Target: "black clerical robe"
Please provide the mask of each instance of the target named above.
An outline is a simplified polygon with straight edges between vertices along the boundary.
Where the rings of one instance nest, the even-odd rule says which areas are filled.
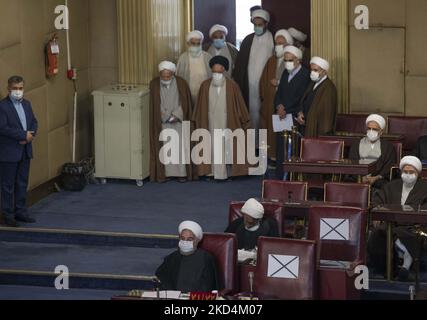
[[[179,291],[187,293],[192,292],[211,292],[215,290],[218,291],[222,289],[218,276],[218,272],[215,258],[209,253],[199,248],[195,253],[189,256],[184,256],[178,250],[167,257],[166,257],[163,263],[156,272],[156,275],[160,281],[162,290],[168,290]]]
[[[260,228],[256,231],[250,231],[246,230],[243,217],[231,223],[225,232],[226,233],[236,234],[239,249],[249,250],[253,250],[257,245],[259,237],[279,237],[279,233],[278,224],[275,219],[267,218],[263,219],[260,224]]]
[[[384,223],[381,226],[373,230],[368,241],[368,256],[372,266],[382,270],[385,268],[386,254],[386,227]],[[373,207],[376,207],[380,205],[401,205],[402,192],[403,188],[403,181],[399,179],[388,184],[381,190],[375,192],[372,203]],[[418,254],[418,243],[412,226],[408,225],[409,226],[396,226],[394,229],[394,235],[397,240],[398,237],[408,250],[412,257],[415,258]],[[427,205],[427,181],[423,180],[419,180],[409,194],[405,204],[415,207],[416,210],[419,205]]]

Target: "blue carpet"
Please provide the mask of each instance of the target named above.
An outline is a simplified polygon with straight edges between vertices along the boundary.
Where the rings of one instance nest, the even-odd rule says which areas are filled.
[[[162,184],[150,183],[141,188],[137,188],[133,182],[115,182],[105,185],[90,185],[81,193],[75,193],[63,192],[52,195],[30,208],[39,222],[28,227],[44,228],[53,228],[98,231],[125,232],[176,235],[178,223],[188,219],[195,220],[203,226],[206,232],[223,232],[227,226],[228,216],[228,206],[231,201],[246,200],[251,197],[261,197],[262,177],[249,177],[247,178],[239,178],[232,182],[192,182],[184,184],[173,182]]]
[[[43,244],[21,243],[0,243],[0,250],[1,254],[0,265],[0,269],[9,270],[25,270],[51,272],[53,273],[56,267],[60,265],[64,265],[68,267],[70,273],[81,273],[123,275],[153,276],[157,268],[162,262],[164,257],[171,253],[174,250],[151,249],[124,247],[98,247]]]
[[[0,300],[110,300],[114,296],[126,295],[127,291],[118,291],[96,290],[74,289],[59,291],[53,288],[17,286],[0,286]]]

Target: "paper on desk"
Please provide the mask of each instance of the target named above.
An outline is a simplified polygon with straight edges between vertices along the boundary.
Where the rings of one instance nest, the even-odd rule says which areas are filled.
[[[240,262],[244,262],[248,260],[255,260],[257,256],[257,253],[254,251],[238,250],[238,261]]]
[[[178,300],[180,297],[182,292],[180,291],[160,291],[159,295],[160,297],[160,299],[167,299]],[[142,298],[150,299],[154,299],[158,298],[157,293],[156,291],[150,292],[148,291],[143,293]]]
[[[292,131],[292,127],[294,126],[293,118],[292,114],[288,114],[285,119],[281,120],[279,115],[273,115],[273,120],[272,118],[273,124],[273,129],[275,133],[286,131]]]

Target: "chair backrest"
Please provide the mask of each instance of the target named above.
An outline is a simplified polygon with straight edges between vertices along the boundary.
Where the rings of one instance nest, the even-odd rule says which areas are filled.
[[[367,119],[369,115],[367,114],[338,114],[337,117],[335,131],[337,132],[360,133],[366,133],[366,119]]]
[[[236,235],[228,234],[219,234],[205,233],[202,241],[199,245],[200,248],[212,254],[216,260],[218,271],[218,277],[219,277],[224,290],[235,292],[237,291],[237,251],[238,249]]]
[[[370,205],[370,184],[346,183],[335,183],[329,182],[325,183],[324,194],[324,201],[338,203],[344,206],[348,206],[359,207],[363,209],[368,209]]]
[[[312,161],[339,161],[343,159],[344,151],[344,147],[345,143],[341,140],[323,139],[302,139],[301,144],[301,160],[309,162]]]
[[[307,201],[308,184],[305,182],[294,182],[275,180],[264,180],[263,183],[262,194],[262,198],[264,199],[282,201],[288,201],[291,192],[292,200],[297,201]]]
[[[393,141],[392,143],[395,149],[396,153],[396,160],[395,164],[399,165],[401,160],[403,156],[403,143],[401,142]]]
[[[272,218],[276,220],[279,228],[279,236],[282,237],[283,221],[283,215],[282,213],[283,209],[281,205],[277,203],[267,202],[260,202],[264,207],[265,212],[265,216]],[[229,207],[229,224],[236,220],[242,217],[243,215],[241,211],[242,207],[244,206],[245,202],[232,202]]]
[[[393,116],[388,116],[388,132],[391,134],[400,134],[404,135],[404,139],[403,146],[404,150],[408,151],[412,151],[416,146],[419,137],[427,134],[427,117],[415,117]]]
[[[254,290],[257,294],[261,294],[265,298],[296,300],[316,299],[317,293],[317,247],[315,241],[308,241],[284,239],[278,239],[261,237],[258,242],[258,252],[257,265],[254,282]]]
[[[357,261],[365,262],[365,243],[367,220],[367,215],[366,211],[360,208],[327,206],[320,206],[310,208],[308,235],[308,239],[312,240],[317,242],[320,248],[320,260],[346,261],[352,262]]]

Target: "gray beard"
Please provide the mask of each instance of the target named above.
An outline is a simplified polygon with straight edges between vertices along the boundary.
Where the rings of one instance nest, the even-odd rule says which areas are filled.
[[[213,86],[218,87],[222,87],[224,84],[226,79],[225,78],[225,77],[219,81],[217,81],[213,79],[212,78],[212,82]]]

